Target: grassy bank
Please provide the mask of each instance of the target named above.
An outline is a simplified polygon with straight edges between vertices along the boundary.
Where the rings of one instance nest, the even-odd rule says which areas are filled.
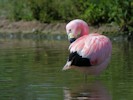
[[[50,31],[57,32],[57,30],[64,30],[64,25],[69,21],[78,18],[85,20],[90,26],[97,26],[96,28],[94,27],[91,29],[95,28],[94,29],[99,31],[99,28],[104,27],[100,32],[104,32],[106,34],[108,33],[107,30],[112,32],[113,33],[115,33],[111,31],[114,30],[114,27],[118,26],[117,31],[119,31],[126,33],[132,33],[133,31],[133,2],[130,0],[122,0],[124,1],[118,0],[78,0],[80,1],[74,0],[63,0],[65,1],[59,0],[9,0],[1,0],[0,3],[0,19],[5,18],[11,20],[9,21],[13,21],[12,24],[10,23],[7,24],[7,28],[6,25],[0,25],[1,31],[11,31],[11,29],[15,31],[21,31],[26,32],[31,31],[29,32],[39,31],[43,32],[46,31]],[[27,24],[25,24],[25,21],[28,21]],[[57,23],[64,23],[63,25]],[[19,25],[20,22],[23,25]],[[46,23],[43,26],[42,23]],[[25,27],[26,25],[26,29],[21,27]],[[63,32],[65,31],[60,31]]]
[[[41,33],[49,34],[47,33],[54,34],[66,34],[65,30],[66,24],[67,23],[42,23],[38,21],[12,21],[5,19],[1,19],[0,22],[0,33],[38,33],[36,32]],[[117,33],[119,29],[119,26],[115,25],[108,24],[104,24],[104,25],[99,26],[101,27],[95,26],[91,26],[89,27],[92,34],[92,32],[98,32],[102,34],[103,33]]]
[[[0,38],[5,39],[36,39],[55,39],[56,40],[61,39],[67,39],[67,36],[65,30],[66,23],[42,23],[38,21],[12,21],[5,19],[0,19]],[[127,33],[123,32],[119,32],[118,30],[120,29],[119,26],[111,24],[102,24],[104,25],[96,26],[89,26],[90,30],[91,33],[96,32],[103,34],[107,36],[113,37],[117,37],[122,36],[122,39],[131,40],[133,38],[133,34],[128,32]]]

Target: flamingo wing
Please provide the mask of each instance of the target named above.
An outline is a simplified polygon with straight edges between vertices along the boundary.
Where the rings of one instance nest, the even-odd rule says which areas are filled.
[[[106,60],[110,55],[111,57],[111,54],[112,46],[110,41],[109,38],[106,37],[106,36],[95,33],[96,34],[93,34],[85,35],[79,38],[74,42],[70,45],[69,50],[70,48],[70,53],[72,52],[76,52],[81,56],[83,57],[81,58],[88,58],[90,61],[91,65],[96,65],[100,64]]]

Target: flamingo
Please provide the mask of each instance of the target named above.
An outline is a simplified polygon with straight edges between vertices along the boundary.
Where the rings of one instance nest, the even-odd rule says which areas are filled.
[[[112,44],[109,38],[101,34],[97,33],[93,33],[89,34],[89,28],[88,24],[84,21],[80,19],[76,19],[71,21],[66,25],[66,30],[68,37],[68,39],[70,42],[71,43],[69,47],[70,53],[66,63],[62,70],[74,69],[82,72],[86,74],[95,75],[99,75],[103,70],[107,68],[109,62],[111,57],[112,48]]]

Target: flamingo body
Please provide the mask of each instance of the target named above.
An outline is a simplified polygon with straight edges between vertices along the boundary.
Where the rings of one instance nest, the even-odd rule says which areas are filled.
[[[72,21],[67,24],[66,29],[69,39],[74,38],[76,38],[75,41],[72,42],[69,47],[70,53],[71,54],[76,52],[77,54],[75,55],[70,58],[70,56],[69,55],[69,59],[63,69],[63,70],[70,69],[75,69],[88,74],[92,74],[97,75],[101,73],[107,66],[110,60],[112,48],[112,45],[110,39],[107,37],[98,33],[93,33],[89,34],[89,29],[88,25],[84,21],[77,19]],[[88,62],[87,66],[83,66],[86,64],[80,64],[82,66],[77,66],[77,65],[75,62],[73,65],[73,61],[77,61],[78,63],[81,61],[83,63],[87,63],[82,61],[84,61],[84,59],[88,59]],[[76,55],[78,55],[79,58],[80,56],[80,59],[77,60],[77,56]]]

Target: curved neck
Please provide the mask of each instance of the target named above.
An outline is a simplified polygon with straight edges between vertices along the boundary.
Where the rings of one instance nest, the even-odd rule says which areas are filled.
[[[87,23],[83,22],[85,23],[81,23],[82,30],[81,28],[82,32],[81,30],[81,36],[86,35],[90,34],[89,33],[89,25],[88,27]]]

